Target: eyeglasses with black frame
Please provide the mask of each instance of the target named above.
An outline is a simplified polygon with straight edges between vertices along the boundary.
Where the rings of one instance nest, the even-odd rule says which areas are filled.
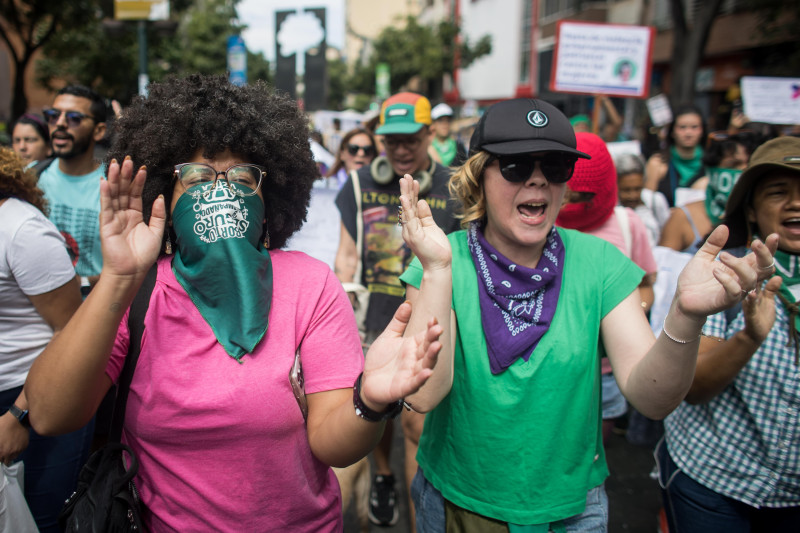
[[[221,175],[228,186],[235,184],[242,188],[233,189],[239,196],[251,196],[257,194],[267,170],[263,167],[253,164],[239,164],[233,165],[224,171],[218,171],[208,164],[202,163],[183,163],[175,166],[174,175],[187,192],[190,188],[200,185],[215,184]]]
[[[416,151],[420,146],[423,141],[423,137],[418,133],[413,135],[407,134],[402,134],[388,135],[384,136],[384,144],[388,150],[394,150],[401,146],[402,146],[409,151]]]
[[[564,183],[572,177],[577,159],[561,153],[547,153],[542,155],[521,154],[507,155],[498,155],[492,154],[486,165],[490,165],[494,160],[498,161],[502,177],[511,183],[521,183],[527,181],[533,174],[537,161],[540,165],[540,169],[549,183]]]
[[[358,154],[359,150],[363,150],[365,156],[370,157],[375,155],[375,148],[371,145],[360,145],[350,143],[347,147],[347,151],[351,156],[355,156]]]
[[[42,113],[45,119],[50,126],[56,126],[62,115],[66,115],[66,121],[69,128],[77,128],[86,117],[95,121],[95,117],[76,111],[62,111],[54,108],[44,109]]]

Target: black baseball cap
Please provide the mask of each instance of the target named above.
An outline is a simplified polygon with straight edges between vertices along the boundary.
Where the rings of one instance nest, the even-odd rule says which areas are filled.
[[[563,152],[580,158],[591,159],[589,155],[577,150],[575,133],[567,117],[554,106],[542,100],[526,98],[517,98],[496,103],[488,108],[478,122],[470,141],[470,156],[481,150],[498,155],[512,155],[526,153],[549,151]]]

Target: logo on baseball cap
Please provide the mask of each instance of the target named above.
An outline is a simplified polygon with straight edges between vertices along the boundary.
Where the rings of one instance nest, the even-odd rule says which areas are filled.
[[[577,150],[575,133],[567,117],[553,105],[538,99],[519,98],[499,102],[488,108],[480,119],[475,129],[470,142],[470,156],[481,150],[498,155],[510,155],[549,151],[566,153],[581,158],[590,159],[589,155]]]
[[[419,131],[424,125],[430,125],[432,121],[430,101],[425,97],[416,93],[404,92],[392,96],[383,103],[380,114],[379,125],[374,132],[379,135],[400,134],[413,134]]]

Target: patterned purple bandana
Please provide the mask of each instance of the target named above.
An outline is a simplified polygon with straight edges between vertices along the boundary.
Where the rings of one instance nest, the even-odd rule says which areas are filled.
[[[483,328],[486,337],[490,367],[493,374],[499,374],[520,357],[527,361],[531,353],[549,327],[556,310],[561,286],[565,249],[562,241],[555,228],[551,229],[537,267],[533,269],[511,263],[487,242],[478,223],[473,223],[468,230],[468,244],[479,277],[479,298]]]

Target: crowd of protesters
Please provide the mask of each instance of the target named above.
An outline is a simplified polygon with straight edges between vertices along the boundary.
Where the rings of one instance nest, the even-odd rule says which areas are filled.
[[[653,451],[669,532],[792,532],[800,530],[800,139],[785,130],[740,119],[708,133],[708,118],[694,105],[677,105],[656,149],[618,151],[621,120],[609,98],[598,99],[612,121],[594,129],[585,115],[571,117],[541,99],[513,99],[488,106],[463,135],[452,131],[458,111],[410,91],[387,98],[375,119],[344,131],[338,119],[322,132],[291,102],[260,83],[244,90],[212,76],[168,80],[121,111],[84,86],[67,86],[42,113],[27,112],[11,126],[11,149],[0,153],[0,219],[5,220],[0,270],[0,369],[0,463],[24,462],[27,504],[40,531],[57,531],[57,512],[76,484],[77,469],[59,473],[52,464],[66,457],[81,464],[106,436],[111,397],[129,341],[125,312],[150,266],[159,271],[142,351],[123,436],[140,456],[139,484],[148,527],[154,531],[236,527],[272,530],[280,524],[317,531],[342,529],[341,499],[331,467],[346,468],[370,453],[372,469],[368,514],[378,527],[397,524],[400,498],[410,498],[410,522],[417,531],[607,531],[605,444],[612,430]],[[210,207],[217,195],[225,196],[247,231],[233,244],[193,235],[191,211]],[[274,450],[226,466],[226,485],[188,475],[195,459],[211,449],[214,455],[254,449],[260,435]],[[288,409],[295,401],[285,378],[297,353],[303,356],[308,410],[271,419],[256,402],[263,400]],[[137,419],[150,402],[161,402],[162,415],[184,410],[193,420],[177,428]],[[228,404],[229,439],[214,440],[222,428],[208,410],[228,397],[247,402],[247,414]],[[174,430],[181,440],[200,433],[208,444],[176,449],[161,442]],[[266,400],[237,375],[268,381]],[[224,112],[229,100],[248,112],[245,125]],[[403,426],[403,450],[392,449],[393,418]],[[254,489],[275,478],[294,494]],[[203,380],[173,382],[191,367]],[[50,248],[59,249],[57,262],[36,259]],[[402,455],[403,472],[392,471],[390,455]],[[268,353],[287,368],[262,366]],[[283,120],[279,129],[264,114],[265,108]],[[245,478],[252,484],[243,495],[236,490]],[[33,333],[22,342],[21,323]]]

